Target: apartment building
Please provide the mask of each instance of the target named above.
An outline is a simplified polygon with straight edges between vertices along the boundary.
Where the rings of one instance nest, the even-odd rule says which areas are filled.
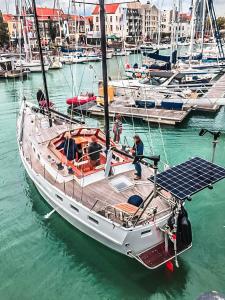
[[[105,19],[106,33],[108,36],[113,35],[115,35],[119,37],[122,37],[122,26],[123,14],[123,10],[120,4],[116,3],[114,4],[106,4],[105,7]],[[100,22],[99,9],[99,5],[96,5],[92,13],[93,19],[93,31],[95,32],[99,32],[100,30]]]
[[[3,20],[6,24],[7,22],[8,30],[11,43],[12,42],[16,40],[21,37],[21,24],[17,17],[11,14],[2,14]]]
[[[144,39],[148,40],[152,40],[157,37],[156,36],[159,29],[159,16],[160,12],[158,8],[154,5],[150,4],[150,2],[146,2],[148,3],[141,6],[142,14],[142,32]]]
[[[161,31],[163,37],[163,35],[166,36],[170,36],[171,34],[172,27],[170,26],[172,26],[173,12],[172,10],[162,10],[161,13],[160,17],[161,21],[160,20],[161,26]]]
[[[141,39],[142,41],[142,12],[141,8],[142,6],[140,2],[136,2],[134,3],[128,3],[125,10],[125,20],[123,28],[124,32],[123,37],[124,35],[124,37],[128,43],[138,43]]]

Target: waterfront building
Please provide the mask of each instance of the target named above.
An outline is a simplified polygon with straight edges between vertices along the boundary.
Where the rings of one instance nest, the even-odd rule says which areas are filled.
[[[178,14],[178,12],[175,12],[175,22],[173,22],[173,10],[165,10],[161,11],[161,29],[162,37],[169,36],[167,37],[171,36],[172,28],[173,27],[175,28],[175,32],[176,32],[179,38],[186,38],[190,37],[190,25],[191,17],[190,15],[186,13],[182,13]]]
[[[156,37],[159,27],[159,16],[160,12],[158,8],[154,5],[150,4],[150,2],[147,2],[147,4],[143,4],[141,8],[142,8],[142,32],[144,39],[148,39],[152,40]]]
[[[8,30],[11,43],[12,42],[16,41],[21,36],[20,34],[21,30],[21,26],[20,22],[17,17],[12,14],[2,14],[3,18],[3,21],[7,24],[8,28]]]
[[[172,10],[162,10],[161,13],[161,29],[162,37],[166,36],[170,36],[171,34],[172,27],[170,26],[172,26],[172,22],[173,12]]]
[[[105,11],[106,35],[108,36],[115,35],[118,37],[122,37],[122,23],[124,10],[122,8],[120,4],[116,3],[111,3],[113,4],[106,4],[105,7]],[[99,5],[96,5],[92,13],[93,19],[93,30],[95,33],[100,32],[100,24],[99,9]]]
[[[63,10],[61,9],[42,7],[37,7],[37,12],[39,24],[40,32],[42,38],[42,42],[46,44],[47,44],[55,38],[56,39],[61,39],[64,34],[63,30],[63,26],[64,14]]]
[[[180,13],[178,18],[178,22],[176,22],[176,31],[178,35],[179,38],[185,38],[185,39],[190,37],[191,27],[190,23],[191,19],[191,15],[190,15],[186,13]]]
[[[142,29],[143,31],[142,22],[142,6],[140,2],[137,2],[133,3],[129,3],[127,4],[126,15],[126,20],[124,28],[125,33],[126,41],[132,43],[136,43],[140,42],[143,38],[143,34]]]
[[[65,34],[67,38],[68,36],[70,41],[81,42],[85,42],[86,30],[87,21],[86,20],[83,16],[76,15],[72,15],[64,14],[63,17],[63,22],[64,34]]]

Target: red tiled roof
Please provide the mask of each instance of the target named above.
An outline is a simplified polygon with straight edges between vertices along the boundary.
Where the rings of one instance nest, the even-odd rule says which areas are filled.
[[[90,21],[93,21],[93,16],[85,16],[85,20],[86,19]]]
[[[181,21],[186,22],[191,20],[191,15],[189,15],[186,13],[180,13],[179,16]]]
[[[69,14],[68,19],[75,21],[84,21],[84,17],[82,16],[74,15],[70,15]]]
[[[113,3],[111,4],[106,4],[105,7],[105,13],[108,14],[115,14],[116,11],[119,6],[119,3]],[[99,5],[96,5],[92,13],[92,15],[100,14],[99,13]]]
[[[12,14],[2,14],[3,20],[3,21],[7,23],[7,22],[12,21],[13,21],[14,17]]]
[[[41,20],[48,20],[49,18],[52,19],[56,19],[60,16],[61,18],[63,14],[64,14],[62,10],[60,9],[56,9],[44,7],[37,7],[37,11],[38,19]]]
[[[93,24],[93,16],[86,16],[84,17],[86,21],[87,22],[90,24]]]

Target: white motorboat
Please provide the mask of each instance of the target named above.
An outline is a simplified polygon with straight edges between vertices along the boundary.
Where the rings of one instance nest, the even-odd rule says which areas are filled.
[[[20,69],[22,68],[27,70],[31,72],[42,72],[42,70],[40,60],[32,60],[28,61],[22,60],[18,60],[20,61],[17,61],[15,65],[16,65],[16,69]],[[48,71],[50,66],[50,64],[46,62],[44,65],[45,72],[46,71]]]
[[[61,62],[59,57],[53,56],[54,57],[49,57],[50,62],[50,66],[49,69],[53,70],[62,69],[63,65],[62,62]]]
[[[154,44],[150,42],[146,42],[141,45],[140,46],[140,50],[143,52],[148,52],[159,50],[164,50],[172,48],[170,44]]]
[[[126,49],[121,49],[120,51],[116,50],[118,51],[115,51],[114,55],[117,56],[129,56],[131,53],[131,51],[127,51]]]

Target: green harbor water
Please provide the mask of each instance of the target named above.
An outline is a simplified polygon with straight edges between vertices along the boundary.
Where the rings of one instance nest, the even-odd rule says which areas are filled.
[[[16,119],[21,96],[25,95],[28,101],[35,101],[35,95],[38,88],[42,86],[41,74],[33,74],[23,84],[19,81],[0,81],[0,164],[1,168],[0,177],[0,300],[19,299],[28,300],[113,299],[182,299],[189,300],[196,299],[198,295],[206,291],[215,290],[225,293],[225,193],[225,181],[217,183],[211,191],[207,189],[194,196],[192,201],[186,204],[192,224],[193,234],[193,248],[179,258],[180,268],[171,273],[166,270],[164,266],[154,271],[147,270],[135,261],[114,252],[81,233],[66,222],[56,213],[47,222],[43,217],[50,209],[38,192],[24,170],[19,157],[16,140]],[[124,121],[123,135],[131,144],[134,131],[138,132],[144,141],[146,155],[153,149],[155,153],[161,155],[162,161],[167,162],[171,165],[177,164],[193,156],[200,156],[207,159],[211,159],[211,136],[199,137],[198,133],[201,127],[216,130],[225,130],[225,112],[223,107],[215,116],[200,114],[192,114],[183,125],[175,128],[166,126],[160,128],[156,125],[148,127],[147,123]],[[61,110],[66,110],[65,99],[81,91],[96,90],[101,70],[101,63],[95,63],[91,69],[88,65],[66,66],[61,71],[48,71],[47,76],[50,97]],[[225,136],[221,135],[216,155],[216,162],[225,167]],[[108,62],[109,68],[108,76],[117,77],[118,69],[122,69],[122,60],[113,59]],[[104,126],[103,119],[87,120],[92,125]]]

